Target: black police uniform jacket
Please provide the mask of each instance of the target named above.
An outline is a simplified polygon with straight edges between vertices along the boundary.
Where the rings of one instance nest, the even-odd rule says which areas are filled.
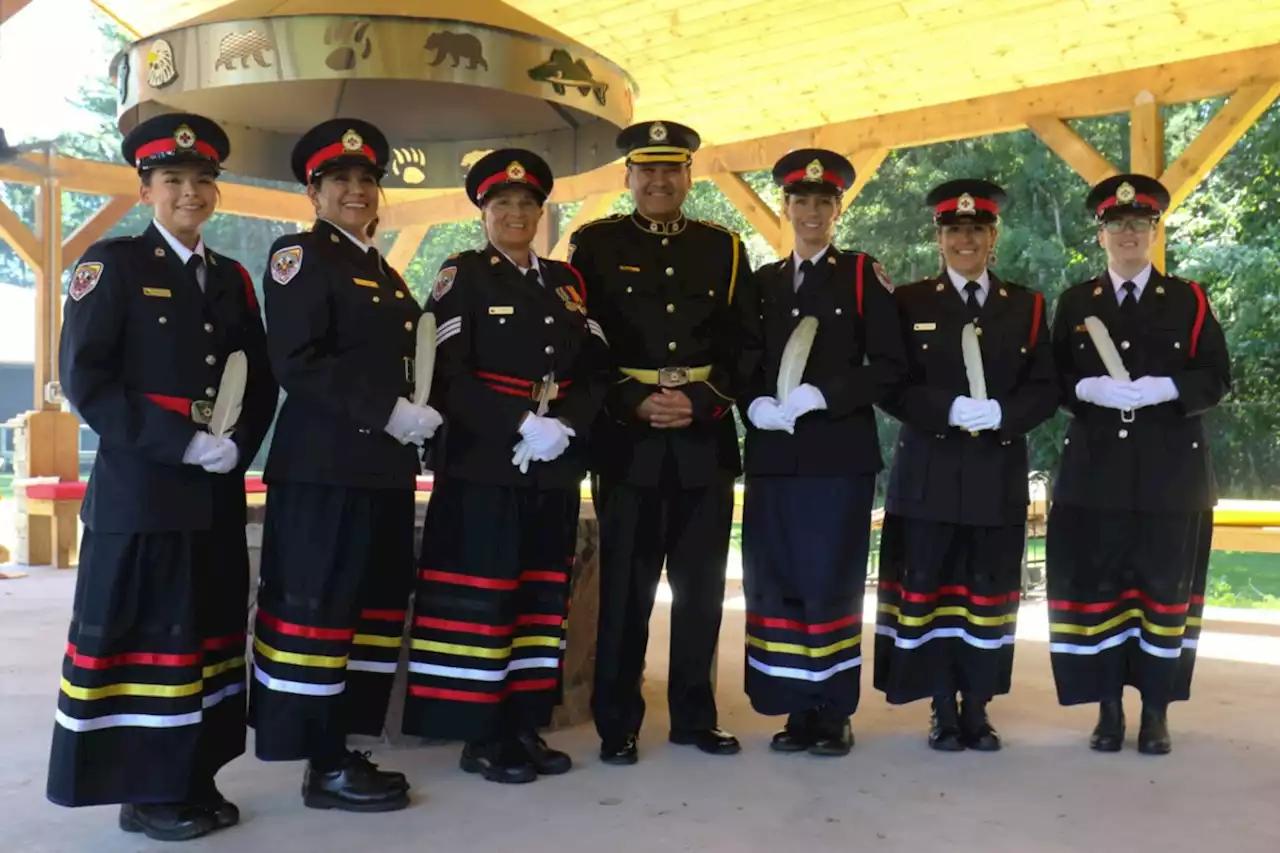
[[[910,366],[908,379],[889,395],[881,407],[902,422],[888,486],[886,510],[900,516],[976,526],[1025,525],[1029,497],[1026,434],[1054,414],[1060,399],[1043,296],[1034,290],[1003,281],[990,271],[986,300],[977,321],[988,398],[1000,402],[1002,426],[973,435],[949,424],[949,411],[956,396],[971,396],[961,348],[961,331],[973,316],[945,271],[942,276],[898,287],[895,291]]]
[[[73,272],[60,340],[60,379],[65,395],[81,418],[100,438],[81,513],[85,525],[99,534],[210,530],[216,518],[244,518],[244,473],[258,450],[275,413],[278,390],[268,365],[262,320],[249,275],[239,263],[206,248],[206,284],[204,293],[153,224],[142,235],[101,241],[90,247]],[[228,354],[238,350],[245,352],[250,369],[242,409],[232,436],[240,454],[237,470],[217,476],[181,460],[216,397]]]
[[[748,475],[843,476],[874,473],[883,468],[873,407],[906,376],[907,362],[891,286],[873,257],[862,253],[842,252],[831,245],[796,291],[794,257],[762,266],[755,274],[755,295],[760,301],[763,358],[748,384],[749,391],[739,402],[743,421],[747,425],[745,470]],[[811,412],[797,420],[794,434],[756,429],[746,416],[752,400],[762,396],[775,396],[781,357],[792,332],[804,316],[817,317],[819,325],[802,379],[820,390],[827,402],[826,410]]]
[[[492,245],[482,250],[464,252],[445,260],[426,305],[437,321],[437,351],[432,399],[446,422],[433,441],[428,464],[436,474],[483,484],[577,489],[587,470],[590,430],[603,401],[610,377],[604,336],[587,313],[588,298],[579,273],[567,263],[538,258],[542,285],[525,278],[516,266]],[[564,454],[549,462],[531,462],[523,475],[512,462],[524,414],[536,412],[541,384],[547,377],[557,385],[545,416],[560,418],[576,432]]]
[[[286,394],[275,429],[265,471],[265,482],[298,482],[360,488],[412,488],[421,468],[416,445],[400,443],[384,431],[398,398],[412,399],[417,324],[422,312],[403,280],[375,251],[365,251],[332,224],[320,219],[310,232],[286,235],[275,241],[263,282],[267,324],[267,339],[273,370]]]
[[[658,429],[637,418],[634,410],[658,388],[616,372],[593,441],[593,469],[598,475],[640,486],[658,486],[667,471],[673,471],[682,487],[706,487],[741,473],[736,427],[731,412],[747,371],[741,363],[743,330],[758,322],[758,316],[742,306],[755,305],[751,270],[740,236],[717,225],[683,218],[671,223],[657,223],[635,213],[590,222],[573,234],[571,260],[584,276],[591,299],[591,311],[607,337],[614,368],[653,370],[669,367],[711,367],[709,378],[679,387],[692,402],[693,424],[683,429]]]
[[[1153,271],[1138,302],[1133,329],[1124,322],[1109,274],[1069,287],[1059,298],[1054,317],[1053,346],[1067,410],[1072,415],[1052,496],[1054,501],[1083,507],[1143,511],[1194,511],[1211,509],[1217,500],[1217,491],[1203,414],[1217,404],[1231,387],[1231,365],[1224,335],[1200,285]],[[1132,379],[1148,376],[1170,376],[1179,392],[1178,400],[1136,410],[1131,423],[1122,422],[1122,412],[1079,401],[1074,392],[1080,378],[1108,374],[1083,322],[1091,314],[1104,323]]]

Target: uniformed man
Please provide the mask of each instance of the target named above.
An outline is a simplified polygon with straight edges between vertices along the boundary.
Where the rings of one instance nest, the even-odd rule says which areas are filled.
[[[539,735],[562,696],[562,645],[576,545],[581,483],[587,471],[586,441],[610,380],[603,333],[587,313],[587,293],[576,270],[568,264],[537,257],[531,247],[554,176],[540,156],[522,149],[501,149],[481,158],[467,174],[466,193],[481,211],[489,245],[448,258],[438,274],[427,306],[438,320],[436,400],[448,423],[432,447],[434,483],[422,544],[404,730],[414,735],[464,740],[461,768],[498,783],[520,783],[570,770],[570,756],[549,747]]]
[[[125,137],[121,153],[141,174],[140,202],[152,208],[154,220],[141,236],[103,240],[89,248],[72,273],[60,346],[61,381],[69,401],[100,439],[81,514],[85,529],[54,733],[47,793],[52,802],[68,806],[120,803],[119,827],[160,840],[188,840],[238,822],[238,809],[224,799],[213,781],[218,769],[245,751],[245,628],[249,578],[243,472],[255,456],[275,413],[277,389],[268,366],[262,321],[250,276],[239,263],[208,248],[199,233],[218,203],[216,179],[231,147],[217,124],[199,115],[171,114],[146,120]],[[216,437],[207,430],[230,353],[243,351],[249,368],[233,433]],[[229,378],[224,393],[236,397]]]
[[[894,705],[932,697],[933,714],[927,743],[938,751],[998,751],[1002,741],[987,717],[987,702],[1010,689],[1029,497],[1026,435],[1055,412],[1058,394],[1042,294],[1001,279],[989,268],[1005,193],[989,181],[964,179],[946,182],[928,194],[944,268],[937,277],[898,288],[896,294],[910,366],[908,378],[888,399],[883,408],[902,422],[889,485],[880,548],[880,571],[874,683]],[[972,325],[974,347],[965,353],[964,329]]]
[[[889,278],[870,254],[840,251],[831,243],[844,192],[852,185],[856,171],[846,158],[825,149],[802,149],[782,157],[773,167],[773,182],[783,190],[784,214],[795,232],[795,249],[788,258],[756,271],[757,314],[763,316],[763,360],[749,382],[742,409],[747,422],[743,532],[743,562],[747,612],[746,691],[759,713],[788,716],[785,728],[774,736],[770,747],[776,751],[845,756],[854,744],[849,720],[860,698],[862,611],[876,474],[882,467],[873,407],[906,373],[906,360]],[[786,346],[803,318],[816,318],[818,326],[806,364],[783,364]],[[802,382],[779,399],[779,373],[802,372]]]
[[[672,122],[652,121],[624,128],[616,142],[626,156],[627,182],[635,204],[635,212],[590,223],[573,234],[571,258],[586,280],[594,314],[608,339],[617,377],[597,428],[594,457],[596,507],[601,529],[601,598],[595,678],[592,705],[604,762],[634,764],[644,705],[640,690],[650,615],[664,563],[673,592],[669,674],[670,740],[714,754],[738,753],[738,740],[718,727],[711,671],[721,620],[734,481],[741,468],[732,409],[740,375],[739,339],[746,325],[740,314],[752,277],[740,236],[717,225],[685,218],[680,207],[691,187],[690,161],[700,139],[692,129]]]
[[[1071,420],[1064,446],[1048,522],[1047,559],[1051,654],[1059,701],[1064,704],[1100,703],[1100,716],[1089,745],[1100,752],[1120,751],[1126,733],[1121,693],[1126,685],[1136,686],[1143,700],[1138,749],[1147,754],[1166,754],[1172,749],[1166,715],[1168,702],[1189,699],[1212,533],[1212,511],[1217,495],[1204,416],[1231,388],[1230,361],[1223,332],[1200,284],[1163,274],[1151,264],[1151,246],[1170,194],[1158,181],[1145,175],[1125,174],[1103,181],[1093,189],[1085,203],[1098,221],[1098,241],[1107,254],[1107,271],[1069,289],[1060,296],[1054,319],[1054,354]]]
[[[364,753],[346,750],[346,734],[381,735],[413,577],[415,476],[420,472],[419,447],[442,422],[434,408],[413,405],[416,330],[421,311],[398,273],[363,238],[378,209],[379,185],[388,157],[387,141],[379,130],[366,122],[342,118],[325,121],[303,135],[293,149],[292,168],[318,213],[312,231],[280,237],[273,245],[264,281],[269,350],[276,375],[287,393],[266,464],[267,499],[255,635],[250,720],[256,731],[256,755],[263,760],[309,760],[302,792],[307,807],[386,812],[406,807],[408,786],[402,774],[379,771]]]

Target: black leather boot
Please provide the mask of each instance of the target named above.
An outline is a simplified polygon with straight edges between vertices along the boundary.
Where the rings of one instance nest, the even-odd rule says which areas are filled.
[[[547,744],[535,731],[528,730],[520,732],[517,736],[518,741],[528,756],[538,775],[559,775],[569,772],[572,766],[572,761],[569,755],[564,752],[552,749]]]
[[[481,774],[486,780],[504,784],[517,784],[535,781],[538,775],[537,770],[528,754],[520,743],[513,740],[509,742],[496,741],[490,742],[470,742],[465,745],[460,760],[460,766],[465,772]]]
[[[774,735],[770,744],[770,750],[786,753],[801,752],[806,750],[812,745],[814,738],[813,730],[816,712],[812,709],[800,712],[795,712],[789,715],[785,727]]]
[[[1125,735],[1125,719],[1122,700],[1116,699],[1101,701],[1099,709],[1099,717],[1090,739],[1090,749],[1101,752],[1119,752],[1122,748]]]
[[[813,731],[813,741],[807,750],[811,755],[836,757],[848,755],[854,743],[849,717],[838,713],[828,707],[820,710],[817,714]]]
[[[213,779],[209,778],[193,786],[190,797],[191,804],[208,812],[214,819],[216,829],[224,829],[238,824],[240,817],[240,812],[237,806],[227,800],[218,789]]]
[[[305,806],[318,809],[334,809],[357,812],[380,812],[404,809],[409,805],[408,786],[403,774],[381,771],[369,759],[369,753],[350,751],[333,766],[319,766],[309,762],[301,789]]]
[[[214,816],[203,808],[187,803],[170,804],[121,804],[118,822],[119,828],[125,832],[142,834],[151,839],[159,841],[185,841],[195,839],[208,834],[217,828]]]
[[[959,720],[959,711],[954,693],[933,698],[932,705],[931,724],[928,740],[929,747],[937,751],[954,752],[965,751]]]
[[[989,721],[986,710],[988,699],[965,693],[960,717],[961,741],[967,749],[990,752],[999,751],[1002,746],[1001,738]]]
[[[1172,748],[1171,738],[1167,725],[1167,706],[1144,704],[1142,709],[1140,729],[1138,739],[1138,748],[1140,753],[1151,755],[1164,755],[1170,753]]]

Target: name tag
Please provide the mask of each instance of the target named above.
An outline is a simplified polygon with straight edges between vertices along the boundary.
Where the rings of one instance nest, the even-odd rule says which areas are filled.
[[[491,306],[487,309],[490,316],[507,315],[514,315],[514,306]]]
[[[935,331],[937,327],[937,324],[933,322],[927,323],[916,323],[912,326],[914,331]]]
[[[378,282],[371,280],[359,278],[353,278],[353,283],[359,286],[373,288],[378,288],[379,286]]]
[[[144,296],[167,298],[171,298],[171,290],[167,288],[145,287],[142,289]]]
[[[639,272],[642,270],[638,267],[634,266],[623,265],[619,265],[618,269],[621,271],[635,272]]]

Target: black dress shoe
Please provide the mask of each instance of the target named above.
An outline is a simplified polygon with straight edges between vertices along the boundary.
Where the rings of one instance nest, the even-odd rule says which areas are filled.
[[[835,757],[848,755],[852,748],[854,743],[850,722],[847,717],[836,719],[832,718],[820,719],[814,731],[814,741],[808,748],[809,754],[819,756],[830,756]]]
[[[814,736],[813,727],[815,714],[813,710],[789,714],[786,727],[774,735],[770,744],[770,749],[778,752],[789,753],[806,751],[814,743]]]
[[[319,768],[313,763],[308,764],[302,788],[304,806],[317,809],[335,809],[356,812],[377,812],[401,810],[409,805],[407,785],[402,774],[380,771],[365,753],[352,751],[342,758],[335,768]]]
[[[179,803],[175,804],[123,804],[120,809],[118,824],[120,829],[126,832],[145,834],[148,838],[159,841],[186,841],[205,836],[216,829],[215,820],[210,812],[191,804]]]
[[[928,746],[936,751],[951,752],[965,751],[963,735],[960,727],[958,706],[954,695],[935,697],[932,703],[931,722],[928,738]]]
[[[692,745],[707,754],[720,755],[731,755],[740,752],[740,743],[733,735],[718,728],[707,729],[691,731],[672,731],[669,736],[669,742],[680,745]]]
[[[465,772],[481,774],[486,780],[502,784],[521,784],[535,781],[538,774],[537,770],[522,744],[514,741],[508,743],[496,742],[482,743],[474,742],[465,744],[460,760],[460,766]]]
[[[1125,719],[1122,702],[1117,699],[1100,702],[1099,717],[1090,739],[1090,749],[1101,752],[1119,752],[1122,748],[1125,735]]]
[[[542,738],[532,731],[528,731],[517,734],[517,740],[528,756],[538,775],[560,775],[568,772],[572,766],[572,761],[569,755],[561,751],[551,749]]]
[[[627,735],[621,738],[610,738],[603,740],[600,750],[600,758],[603,763],[622,766],[636,764],[638,760],[638,743],[636,735]]]
[[[965,695],[960,717],[961,742],[965,748],[979,751],[992,752],[999,751],[1002,746],[1001,738],[989,721],[986,709],[987,704],[986,700]]]
[[[1167,725],[1166,708],[1151,707],[1144,705],[1142,711],[1140,729],[1138,737],[1138,748],[1140,753],[1151,755],[1164,755],[1170,753],[1172,748],[1171,738]]]
[[[206,782],[194,787],[191,796],[191,804],[208,812],[214,819],[216,829],[228,828],[239,823],[240,819],[240,812],[237,806],[226,799],[217,788],[214,782],[211,778]]]

